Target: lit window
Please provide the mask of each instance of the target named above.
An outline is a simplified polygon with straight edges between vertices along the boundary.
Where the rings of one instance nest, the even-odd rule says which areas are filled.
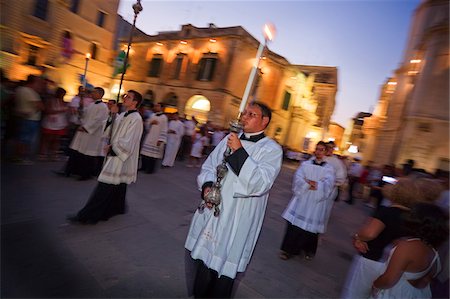
[[[27,64],[30,65],[35,66],[37,61],[38,55],[39,47],[33,45],[29,45],[28,57]]]
[[[282,107],[282,109],[287,111],[289,108],[291,97],[291,93],[290,93],[287,91],[285,91]]]
[[[199,63],[199,71],[197,76],[197,80],[202,81],[212,81],[216,64],[217,62],[217,58],[215,57],[210,57],[206,58],[202,58]]]
[[[92,43],[90,49],[91,59],[97,59],[97,45],[94,43]]]
[[[162,63],[163,61],[161,56],[155,56],[150,62],[150,66],[148,74],[149,77],[159,77],[161,72],[162,67]]]
[[[71,2],[70,11],[74,13],[78,13],[80,0],[72,0]]]
[[[207,99],[203,98],[198,100],[192,105],[192,109],[200,110],[205,111],[210,111],[210,103]]]
[[[175,67],[174,74],[173,78],[175,79],[179,79],[181,71],[184,58],[184,56],[183,54],[179,54],[176,59],[175,62]]]
[[[105,18],[106,14],[104,12],[100,11],[98,11],[97,18],[97,26],[102,27],[104,26]]]
[[[43,20],[46,20],[48,7],[48,0],[36,0],[35,3],[34,12],[33,14],[34,16]]]

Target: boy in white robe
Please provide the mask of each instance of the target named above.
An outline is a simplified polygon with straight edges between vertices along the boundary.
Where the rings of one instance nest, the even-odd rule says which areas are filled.
[[[85,180],[90,178],[94,173],[99,160],[98,157],[102,155],[102,142],[103,128],[108,117],[109,111],[107,105],[101,101],[104,94],[104,90],[97,86],[91,96],[96,101],[88,107],[85,112],[81,121],[81,125],[79,126],[69,147],[73,150],[66,165],[64,173],[67,176],[74,173],[80,175],[80,180]]]
[[[184,125],[179,119],[178,113],[174,113],[172,117],[174,118],[169,122],[168,129],[167,145],[165,150],[164,157],[162,164],[163,167],[173,167],[176,156],[181,143],[181,140],[184,134]]]
[[[295,173],[292,188],[294,194],[285,211],[283,212],[282,217],[287,220],[287,227],[281,248],[280,258],[286,260],[294,255],[298,255],[303,250],[305,254],[305,259],[310,260],[315,256],[317,248],[319,233],[325,233],[328,220],[334,200],[330,195],[334,189],[335,183],[334,168],[324,160],[326,149],[326,144],[321,140],[316,146],[315,153],[315,157],[302,163]]]
[[[203,211],[197,210],[194,214],[185,244],[185,248],[190,251],[191,258],[196,260],[198,267],[193,288],[194,297],[208,297],[223,298],[230,297],[237,272],[244,272],[249,262],[256,244],[262,225],[268,198],[268,194],[280,170],[282,162],[282,150],[279,144],[264,135],[264,130],[271,120],[271,110],[263,104],[257,103],[251,103],[247,108],[242,117],[243,131],[241,138],[235,133],[231,133],[220,142],[204,163],[197,179],[198,185],[202,192],[202,199],[207,194],[216,178],[216,167],[223,161],[223,154],[228,146],[232,150],[232,154],[226,159],[228,170],[222,182],[221,192],[220,215],[216,217],[211,205],[207,204]]]
[[[328,141],[326,145],[325,161],[332,166],[333,166],[335,175],[335,184],[334,189],[330,195],[334,201],[338,201],[340,196],[340,189],[345,183],[347,179],[347,171],[346,167],[340,159],[333,154],[336,144],[332,141]]]
[[[160,103],[154,104],[153,111],[155,112],[150,118],[146,120],[146,125],[149,129],[147,134],[144,139],[140,153],[142,157],[142,162],[141,169],[147,173],[153,173],[156,169],[156,165],[157,161],[163,158],[164,147],[167,142],[167,138],[168,122],[167,116],[162,112],[162,108]]]
[[[142,103],[142,96],[137,92],[133,90],[129,90],[124,98],[123,106],[127,111],[117,116],[112,127],[112,132],[110,144],[105,146],[106,159],[101,172],[98,178],[98,184],[86,205],[74,216],[69,216],[68,221],[75,222],[94,224],[101,220],[107,220],[111,217],[118,214],[124,214],[126,211],[126,204],[125,200],[127,185],[136,181],[140,142],[143,129],[142,119],[136,108]],[[115,109],[111,108],[111,112],[117,112],[118,108],[114,105]]]

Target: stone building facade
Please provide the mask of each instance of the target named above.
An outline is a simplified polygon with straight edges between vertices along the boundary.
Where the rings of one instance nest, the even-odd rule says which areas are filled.
[[[77,0],[17,0],[13,1],[1,0],[0,4],[1,22],[0,33],[1,37],[0,64],[10,79],[17,80],[23,80],[30,74],[40,74],[44,73],[58,85],[66,89],[69,95],[77,94],[77,87],[81,84],[80,75],[84,74],[86,63],[86,53],[90,53],[91,57],[88,62],[87,75],[87,83],[105,88],[108,96],[113,71],[112,62],[114,58],[113,45],[114,33],[116,29],[117,15],[119,0],[91,0],[87,1]]]
[[[369,147],[363,159],[372,160],[379,164],[393,163],[398,166],[404,163],[409,159],[415,160],[417,166],[433,173],[436,169],[449,170],[449,63],[449,2],[438,0],[423,0],[415,12],[403,60],[393,76],[382,87],[379,103],[374,115],[367,124],[366,130],[371,131],[372,140]]]
[[[240,26],[219,28],[212,24],[205,28],[199,28],[189,24],[182,26],[180,31],[160,32],[156,35],[144,37],[140,36],[133,39],[133,51],[129,58],[131,67],[127,70],[122,90],[135,89],[143,93],[146,99],[174,107],[181,113],[189,117],[193,115],[202,122],[209,120],[216,125],[227,127],[229,122],[237,117],[240,103],[254,62],[259,42]],[[281,56],[265,48],[250,95],[250,100],[256,99],[265,103],[273,110],[273,119],[267,131],[269,136],[273,137],[282,144],[294,150],[311,150],[314,144],[325,136],[334,107],[337,88],[337,68],[333,67],[294,65]],[[120,78],[116,77],[115,86]]]

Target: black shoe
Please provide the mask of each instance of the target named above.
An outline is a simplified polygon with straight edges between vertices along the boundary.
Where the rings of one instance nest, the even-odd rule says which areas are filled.
[[[345,200],[344,202],[350,205],[353,205],[353,201]]]
[[[70,174],[63,171],[56,171],[54,170],[51,172],[59,176],[68,177],[70,176]]]
[[[79,223],[80,221],[77,215],[75,214],[70,214],[66,216],[66,220],[72,223]]]
[[[79,181],[84,181],[89,180],[92,178],[88,176],[88,177],[83,176],[81,177],[80,177],[76,180]]]

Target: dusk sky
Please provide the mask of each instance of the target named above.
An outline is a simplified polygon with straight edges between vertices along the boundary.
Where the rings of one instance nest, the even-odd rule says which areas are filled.
[[[137,27],[148,34],[154,35],[161,31],[180,30],[182,24],[191,24],[197,27],[207,27],[210,22],[219,27],[241,26],[258,40],[263,41],[262,26],[269,21],[274,24],[277,30],[275,40],[269,44],[269,49],[284,57],[292,64],[334,66],[338,68],[338,92],[336,98],[336,105],[332,120],[346,127],[350,118],[360,111],[371,113],[379,97],[381,84],[389,77],[398,66],[402,59],[414,11],[418,6],[421,0],[326,1],[158,1],[142,0],[143,10],[137,18]],[[122,0],[119,9],[119,14],[131,23],[133,18],[132,4],[137,1]]]

